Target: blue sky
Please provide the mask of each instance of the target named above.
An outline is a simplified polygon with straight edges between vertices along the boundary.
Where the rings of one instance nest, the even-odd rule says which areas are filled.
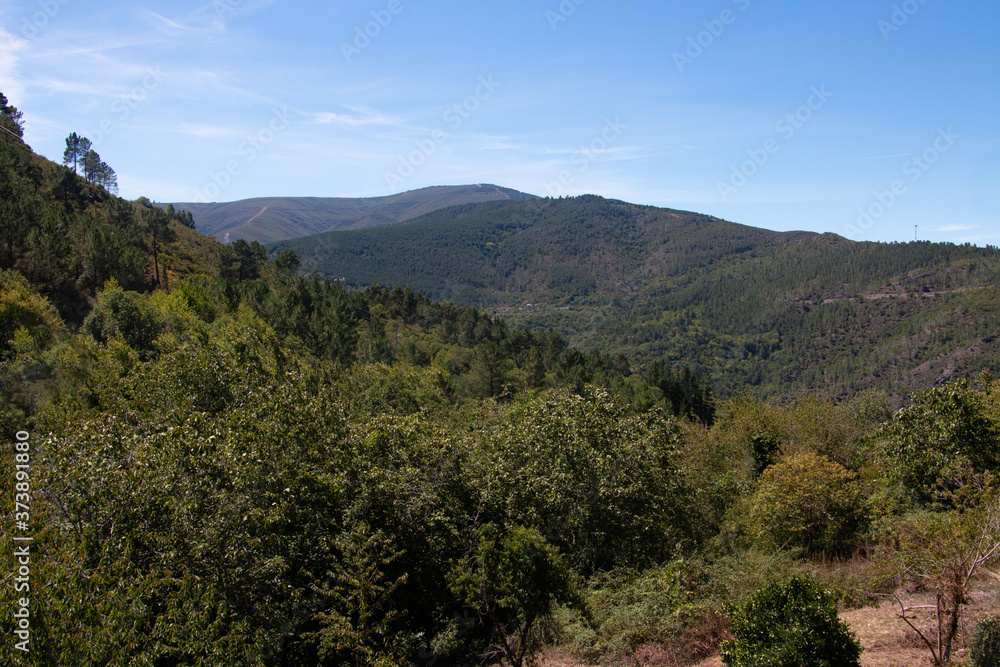
[[[691,210],[770,229],[832,232],[858,240],[904,241],[922,239],[996,245],[1000,238],[1000,4],[962,0],[849,0],[821,3],[780,0],[713,0],[709,2],[612,2],[608,0],[348,1],[332,3],[256,0],[97,2],[90,0],[0,0],[0,89],[25,113],[27,141],[40,153],[59,161],[69,132],[83,133],[117,172],[122,196],[168,201],[227,201],[257,196],[375,196],[432,185],[488,182],[553,197],[589,193],[640,203]]]

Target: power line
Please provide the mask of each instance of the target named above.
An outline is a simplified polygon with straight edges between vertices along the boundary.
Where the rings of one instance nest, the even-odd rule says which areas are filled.
[[[2,126],[0,126],[0,130],[2,130],[22,143],[25,143],[22,137],[18,135],[10,130]]]

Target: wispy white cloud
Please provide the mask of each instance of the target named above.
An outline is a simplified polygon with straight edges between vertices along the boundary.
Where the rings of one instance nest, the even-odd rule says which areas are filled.
[[[480,142],[480,150],[492,150],[501,151],[512,150],[521,151],[531,148],[524,144],[520,144],[513,141],[506,137],[489,135],[482,135]]]
[[[66,62],[70,65],[83,66],[91,65],[87,60],[93,60],[103,65],[113,66],[117,63],[126,62],[121,54],[133,49],[148,51],[154,44],[169,44],[168,40],[157,37],[148,32],[125,35],[61,30],[32,41],[31,59],[40,61],[48,59]],[[94,74],[103,74],[107,73],[102,69],[90,72]]]
[[[353,126],[370,125],[393,125],[395,123],[373,108],[362,106],[343,105],[346,110],[354,112],[353,114],[348,114],[332,112],[319,112],[315,114],[316,122],[320,124],[337,124]]]
[[[188,36],[194,36],[202,38],[211,38],[222,34],[225,30],[225,23],[221,18],[217,19],[196,13],[187,17],[178,19],[171,18],[150,10],[143,10],[143,19],[156,32],[166,37],[173,38]]]
[[[238,136],[238,133],[232,127],[204,125],[185,123],[181,123],[176,130],[180,133],[191,136],[208,138],[229,137]]]
[[[942,226],[940,227],[934,228],[933,231],[938,232],[949,232],[970,231],[978,229],[978,227],[974,225],[952,224]]]
[[[865,161],[887,159],[896,158],[911,157],[911,153],[900,153],[896,154],[884,155],[878,156],[874,156],[864,157],[858,158],[858,161]]]
[[[259,0],[255,2],[244,2],[240,0],[215,0],[210,3],[202,6],[181,18],[171,18],[150,10],[143,10],[143,16],[157,31],[165,35],[174,36],[189,34],[204,37],[218,36],[225,32],[230,19],[245,14],[253,12],[265,6],[272,4],[274,0]]]
[[[612,146],[594,149],[588,146],[582,146],[575,148],[546,148],[541,151],[543,155],[558,156],[569,156],[571,160],[587,159],[588,163],[596,161],[625,161],[645,159],[650,156],[649,150],[645,147],[633,145],[624,145],[622,146]]]
[[[191,13],[195,16],[208,16],[224,25],[227,19],[255,12],[260,9],[274,4],[275,0],[213,0]]]
[[[121,95],[122,89],[111,89],[106,84],[70,79],[36,78],[24,81],[32,87],[41,89],[49,93],[80,95],[93,101],[93,98],[113,98]]]
[[[27,48],[27,43],[23,40],[15,37],[0,27],[0,89],[16,107],[20,103],[24,93],[24,88],[17,74],[20,61],[19,53]]]

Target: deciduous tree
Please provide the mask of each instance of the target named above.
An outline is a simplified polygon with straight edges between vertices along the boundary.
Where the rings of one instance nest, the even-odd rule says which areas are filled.
[[[531,632],[537,622],[552,613],[557,602],[581,605],[576,589],[574,575],[565,558],[535,530],[518,526],[508,528],[490,524],[479,528],[477,542],[469,556],[451,572],[450,581],[453,590],[487,622],[492,632],[492,645],[483,660],[490,662],[498,661],[510,667],[522,667],[532,648]]]
[[[1000,560],[1000,493],[987,479],[982,489],[964,488],[952,498],[957,508],[947,512],[924,511],[908,515],[891,524],[882,542],[881,560],[895,568],[899,580],[918,582],[935,592],[936,631],[929,635],[909,621],[908,610],[900,601],[901,618],[918,634],[931,653],[936,666],[950,661],[953,642],[958,631],[963,606],[967,603],[970,587],[986,567]]]
[[[767,468],[760,477],[757,489],[750,501],[751,506],[748,524],[749,533],[757,539],[766,540],[779,547],[793,547],[832,552],[849,545],[855,537],[863,516],[860,494],[855,484],[855,474],[823,456],[809,453],[800,453],[789,457]]]

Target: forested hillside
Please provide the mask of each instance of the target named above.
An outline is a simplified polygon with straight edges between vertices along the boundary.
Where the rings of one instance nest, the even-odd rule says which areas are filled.
[[[413,290],[375,288],[348,293],[340,284],[295,277],[300,262],[294,253],[285,252],[268,265],[264,245],[242,240],[224,246],[195,231],[172,206],[161,210],[145,198],[129,203],[76,175],[73,170],[37,156],[19,140],[0,144],[0,168],[6,248],[6,288],[29,303],[25,312],[11,311],[2,325],[8,339],[25,323],[37,340],[54,341],[64,320],[72,331],[79,327],[102,342],[119,335],[136,350],[149,353],[155,339],[176,324],[157,292],[153,300],[137,296],[152,290],[183,294],[198,315],[212,321],[220,310],[233,310],[245,302],[274,329],[282,344],[310,358],[348,365],[354,361],[390,363],[399,360],[422,367],[432,363],[446,372],[440,378],[452,397],[486,397],[567,383],[580,387],[592,382],[615,387],[643,408],[662,403],[678,415],[693,412],[709,422],[711,418],[710,394],[695,374],[660,366],[645,377],[634,375],[627,359],[573,350],[556,334],[519,331],[470,307],[431,301]],[[55,313],[25,291],[29,286],[57,308]]]
[[[31,495],[30,512],[15,506],[12,484],[2,496],[0,514],[26,518],[17,535],[31,534],[31,644],[33,664],[445,665],[518,664],[547,644],[611,666],[652,648],[684,665],[706,656],[725,638],[729,605],[767,584],[781,585],[794,575],[816,578],[840,604],[869,605],[916,576],[951,580],[954,565],[922,562],[926,547],[965,554],[983,539],[1000,544],[993,477],[1000,426],[1000,382],[946,384],[916,396],[912,407],[893,415],[886,395],[872,391],[838,403],[809,398],[781,408],[743,394],[722,404],[713,426],[676,416],[642,377],[565,347],[556,335],[519,333],[470,309],[433,303],[401,289],[347,293],[338,285],[294,277],[286,254],[280,264],[253,263],[241,279],[191,277],[149,294],[107,283],[78,335],[16,273],[3,273],[1,302],[26,304],[6,316],[15,330],[4,351],[4,434],[21,449],[3,448],[3,467],[30,466],[17,491]],[[957,624],[971,588],[988,585],[972,578],[942,608]],[[16,544],[4,540],[0,553],[10,563]],[[14,620],[4,614],[0,629],[11,636]],[[844,570],[827,563],[855,553]]]
[[[463,204],[496,200],[524,201],[535,197],[518,191],[489,184],[430,187],[382,197],[357,198],[285,197],[268,197],[220,203],[173,203],[174,208],[193,211],[197,215],[200,231],[227,243],[241,239],[265,243],[307,236],[334,230],[358,229],[388,225],[406,221],[442,208]]]
[[[918,391],[897,411],[888,393],[872,389],[834,400],[808,394],[768,402],[743,389],[720,402],[695,371],[660,360],[639,371],[625,355],[575,349],[556,333],[524,330],[475,308],[437,301],[401,286],[355,288],[300,275],[300,256],[286,247],[272,256],[256,241],[220,246],[142,199],[128,202],[33,154],[19,139],[16,110],[3,103],[0,123],[11,139],[0,143],[6,259],[0,274],[0,433],[0,515],[4,524],[1,664],[105,666],[529,666],[544,649],[557,648],[582,664],[687,666],[719,651],[730,665],[753,664],[761,655],[810,656],[820,664],[857,665],[858,643],[836,619],[836,607],[867,607],[924,593],[934,606],[911,604],[891,641],[912,646],[919,634],[939,665],[973,639],[978,601],[997,598],[991,573],[1000,561],[1000,382],[988,373]],[[918,261],[937,267],[913,278],[920,289],[989,295],[989,288],[973,289],[991,265],[971,249],[916,247],[891,269],[896,276]],[[744,231],[793,263],[795,243],[843,245],[841,240]],[[621,236],[620,256],[641,264],[644,235],[630,232],[625,215],[593,226]],[[692,241],[679,266],[714,258],[736,276],[753,262],[732,262]],[[798,307],[815,311],[815,286],[832,287],[832,268],[820,271]],[[967,311],[966,328],[983,327],[996,312],[984,301],[982,313]],[[591,243],[560,237],[587,268]],[[618,275],[594,278],[593,296],[619,281]],[[691,217],[692,229],[729,229],[710,219]],[[719,232],[737,255],[755,250]],[[96,261],[110,247],[129,262]],[[530,271],[519,278],[527,286],[544,284]],[[42,230],[63,233],[45,242]]]
[[[901,244],[855,243],[834,235],[770,232],[691,213],[634,205],[591,197],[519,203],[496,202],[445,209],[402,226],[328,234],[273,245],[272,253],[289,247],[299,254],[304,271],[354,285],[403,284],[432,297],[489,308],[515,325],[558,332],[579,349],[626,355],[640,368],[662,360],[674,366],[686,363],[712,378],[714,389],[725,396],[748,384],[767,396],[807,391],[836,396],[873,387],[902,392],[1000,367],[1000,339],[992,333],[998,326],[1000,251],[990,248],[923,243]]]
[[[155,286],[166,286],[186,274],[210,271],[219,244],[196,233],[181,221],[179,214],[154,207],[146,198],[131,203],[112,195],[101,185],[92,183],[69,167],[58,165],[37,155],[19,139],[8,133],[0,147],[0,267],[14,269],[30,280],[70,324],[79,325],[88,313],[100,288],[112,277],[126,289],[143,291]]]

